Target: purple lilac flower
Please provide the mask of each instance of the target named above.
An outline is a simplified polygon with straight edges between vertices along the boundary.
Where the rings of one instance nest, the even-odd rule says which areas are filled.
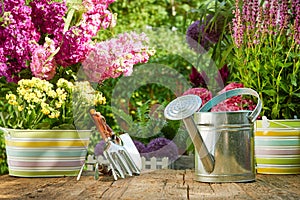
[[[229,70],[227,64],[226,64],[220,69],[219,70],[219,76],[218,76],[215,78],[217,82],[220,87],[223,87],[227,80],[229,75]]]
[[[9,11],[13,9],[13,8],[21,5],[25,5],[25,0],[4,0],[3,3],[4,7],[4,11]],[[2,12],[2,8],[0,11]]]
[[[51,0],[37,0],[39,1],[34,1],[30,2],[30,5],[32,9],[31,18],[32,16],[32,21],[37,29],[40,30],[41,35],[42,34],[47,34],[52,35],[53,39],[56,42],[57,46],[56,44],[57,47],[62,39],[62,38],[64,26],[64,21],[63,17],[66,15],[67,9],[66,2],[64,1],[60,3],[61,2],[54,2]]]
[[[202,87],[207,88],[207,84],[209,81],[209,79],[205,71],[202,71],[200,74],[198,71],[195,67],[192,67],[191,73],[189,76],[190,82],[192,83],[193,87]],[[215,79],[220,87],[223,87],[225,82],[226,82],[229,75],[229,70],[226,64],[220,69],[219,70],[219,74],[216,75]]]
[[[293,14],[295,15],[294,26],[294,38],[296,43],[299,44],[300,44],[300,0],[294,0],[292,6]]]
[[[83,31],[80,28],[73,26],[65,33],[63,37],[63,41],[60,47],[60,51],[55,55],[56,62],[60,65],[64,67],[70,66],[77,63],[82,62],[83,62],[90,51],[92,47],[90,43],[91,42],[91,38],[89,35],[85,35]]]
[[[269,23],[268,23],[271,29],[275,27],[276,27],[277,24],[278,14],[279,7],[278,0],[271,0],[270,9],[270,14],[269,21],[270,19]],[[276,34],[276,29],[274,30],[270,30],[269,34]],[[265,23],[267,23],[266,21]]]
[[[3,55],[7,58],[6,62],[7,68],[6,74],[2,73],[2,75],[6,75],[8,81],[18,81],[17,73],[23,69],[28,67],[26,62],[30,60],[31,54],[37,46],[37,41],[39,40],[40,36],[31,20],[31,8],[25,5],[24,6],[25,1],[16,1],[4,0],[4,6],[6,14],[4,13],[3,21],[0,24],[0,46],[3,50]]]
[[[96,35],[100,28],[107,28],[107,26],[102,24],[108,24],[111,20],[111,13],[107,9],[108,5],[115,1],[111,0],[109,1],[101,0],[103,1],[91,0],[84,0],[83,4],[87,10],[82,17],[83,18],[80,24],[80,26],[76,27],[72,27],[65,33],[63,37],[62,42],[59,53],[55,57],[57,63],[65,67],[84,61],[89,53],[92,49],[92,37]]]
[[[152,140],[151,140],[147,146],[147,153],[146,153],[143,155],[147,158],[156,157],[167,157],[169,158],[171,162],[176,160],[178,157],[178,148],[176,144],[171,140],[164,138],[156,138]]]

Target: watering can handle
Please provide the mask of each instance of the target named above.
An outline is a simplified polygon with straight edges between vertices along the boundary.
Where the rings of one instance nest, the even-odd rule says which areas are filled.
[[[200,108],[199,112],[206,112],[210,110],[213,107],[223,101],[234,96],[243,95],[252,95],[258,98],[258,101],[255,109],[249,114],[248,119],[252,122],[254,122],[258,116],[262,108],[262,104],[260,99],[258,93],[252,89],[248,88],[235,88],[237,89],[230,90],[220,94],[216,96],[209,101]]]

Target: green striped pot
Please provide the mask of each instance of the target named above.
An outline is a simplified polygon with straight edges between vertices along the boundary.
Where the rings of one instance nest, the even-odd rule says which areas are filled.
[[[48,177],[71,176],[77,176],[85,160],[91,132],[90,130],[83,130],[79,131],[75,130],[27,130],[5,129],[5,141],[6,145],[7,161],[9,169],[9,174],[13,176],[24,177]]]

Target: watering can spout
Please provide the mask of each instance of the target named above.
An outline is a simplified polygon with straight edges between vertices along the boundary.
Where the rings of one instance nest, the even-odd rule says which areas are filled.
[[[194,121],[192,117],[188,117],[184,119],[183,119],[185,126],[193,142],[195,148],[199,156],[204,168],[205,169],[207,173],[209,173],[213,172],[215,164],[215,161],[213,156],[208,150],[208,149],[205,144]]]
[[[209,152],[207,147],[206,146],[192,117],[195,112],[199,109],[202,103],[202,102],[201,98],[195,95],[187,95],[179,97],[170,103],[166,108],[164,112],[164,114],[167,119],[174,120],[183,120],[183,121],[191,139],[205,169],[207,173],[209,173],[213,172],[215,163],[214,158]]]

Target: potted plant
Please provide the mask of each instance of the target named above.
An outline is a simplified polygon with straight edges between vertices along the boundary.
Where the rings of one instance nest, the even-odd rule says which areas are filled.
[[[262,101],[263,107],[261,114],[263,119],[257,121],[255,136],[256,146],[257,168],[259,173],[300,173],[299,167],[300,161],[298,148],[299,148],[300,108],[300,78],[299,74],[300,70],[300,62],[299,58],[300,48],[300,5],[298,0],[288,1],[269,0],[271,1],[236,1],[233,22],[231,27],[232,35],[228,37],[232,39],[231,54],[228,58],[228,64],[231,71],[231,79],[242,83],[247,87],[252,88],[258,92]]]
[[[153,51],[146,46],[147,40],[145,34],[125,33],[106,41],[97,41],[99,30],[111,28],[116,24],[114,16],[107,8],[115,0],[101,1],[53,1],[49,0],[33,1],[13,1],[3,0],[0,14],[1,18],[0,23],[1,27],[0,46],[1,55],[0,60],[1,92],[0,125],[5,133],[7,159],[9,167],[9,174],[17,176],[53,176],[76,175],[84,162],[92,124],[87,111],[90,107],[105,104],[105,98],[99,90],[94,90],[90,82],[100,83],[109,78],[115,78],[122,75],[130,75],[134,64],[141,62],[146,62]],[[100,56],[103,60],[93,57],[102,49]]]
[[[288,119],[299,118],[300,114],[300,101],[299,84],[300,80],[299,73],[300,59],[299,61],[300,43],[299,34],[300,20],[300,6],[298,1],[282,1],[272,0],[270,1],[255,1],[251,4],[247,1],[237,1],[232,26],[232,56],[228,57],[228,61],[231,73],[231,79],[244,84],[246,87],[250,87],[258,92],[262,101],[263,105],[262,115],[266,116],[270,119]]]

